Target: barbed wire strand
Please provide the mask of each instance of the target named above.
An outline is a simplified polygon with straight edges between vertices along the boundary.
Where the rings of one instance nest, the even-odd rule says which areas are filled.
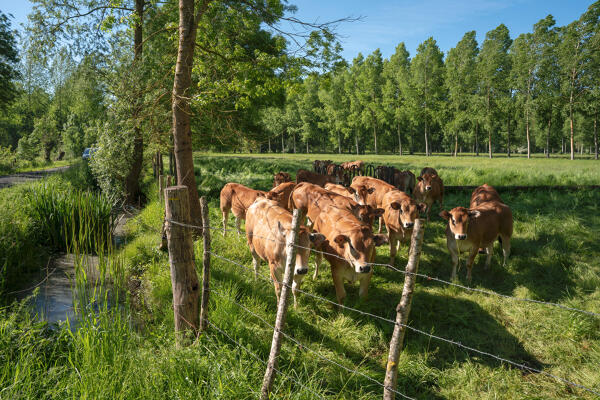
[[[394,320],[337,303],[323,297],[296,288],[297,291],[314,298],[354,312],[390,323],[394,325],[398,324],[404,328],[440,341],[448,343],[472,352],[489,357],[514,366],[520,369],[533,372],[550,377],[556,380],[600,396],[600,392],[582,385],[544,371],[489,353],[463,344],[457,341],[432,334],[405,324],[399,324]],[[209,253],[214,256],[223,260],[252,271],[251,268],[210,251]],[[270,278],[261,274],[257,274],[261,277],[271,282]],[[283,282],[279,283],[292,288]]]
[[[210,325],[220,333],[227,337],[230,341],[243,349],[254,358],[266,366],[268,366],[268,363],[262,359],[256,354],[250,350],[245,346],[242,345],[223,330],[221,329],[208,319],[207,322]],[[290,375],[284,373],[280,370],[274,367],[273,368],[276,372],[308,391],[322,399],[326,399],[323,395],[317,392],[305,385],[301,382]]]
[[[292,336],[281,330],[278,331],[289,340],[293,342],[301,348],[306,350],[314,354],[318,357],[325,361],[335,365],[344,370],[353,374],[357,374],[376,384],[397,394],[406,399],[417,400],[400,392],[392,388],[361,372],[356,369],[350,369],[339,363],[326,357],[297,340]],[[276,329],[273,325],[260,316],[241,304],[237,302],[229,296],[224,295],[213,289],[211,289],[211,293],[215,293],[221,297],[230,301],[261,321],[266,325],[272,329]]]
[[[468,291],[493,296],[499,297],[516,301],[533,303],[562,309],[568,311],[584,314],[598,318],[600,318],[600,313],[579,309],[556,303],[507,295],[484,289],[474,288],[466,286],[424,274],[409,272],[395,267],[390,264],[376,263],[368,263],[365,265],[384,267],[388,268],[405,275],[410,274],[427,280],[441,283]],[[167,220],[167,222],[186,227],[196,229],[201,229],[222,230],[222,228],[207,226],[195,226],[171,220]],[[310,250],[323,255],[327,255],[349,262],[345,258],[334,254],[295,244],[296,247]],[[252,234],[253,236],[283,244],[287,244],[285,242],[263,236]],[[228,231],[237,231],[234,229],[225,229]]]

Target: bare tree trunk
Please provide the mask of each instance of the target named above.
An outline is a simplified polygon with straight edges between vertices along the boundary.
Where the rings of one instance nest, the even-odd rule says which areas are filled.
[[[476,122],[475,133],[475,150],[476,156],[479,156],[479,151],[478,134],[479,122]]]
[[[489,157],[491,160],[492,156],[492,140],[491,142],[492,134],[492,130],[490,112],[490,90],[488,87],[487,98],[487,108],[488,128],[488,143]]]
[[[402,156],[403,154],[402,148],[401,131],[401,127],[399,123],[398,125],[398,131],[399,149],[399,155]]]
[[[454,153],[454,157],[457,157],[458,151],[458,133],[456,130],[455,134],[455,138]]]
[[[139,125],[139,117],[141,105],[139,100],[136,95],[136,100],[133,107],[133,113],[132,118],[134,122],[133,132],[134,136],[132,162],[130,169],[125,179],[125,195],[127,203],[135,203],[139,199],[140,191],[139,181],[143,165],[143,135]],[[135,12],[137,17],[134,32],[134,56],[133,63],[136,69],[141,70],[142,57],[143,41],[143,32],[144,0],[135,0]],[[138,84],[134,84],[132,89],[136,88]]]
[[[598,144],[598,137],[597,126],[598,116],[598,112],[596,112],[594,120],[594,146],[595,156],[595,160],[598,160],[599,153]]]
[[[547,151],[546,152],[546,158],[550,158],[550,143],[551,125],[551,118],[549,118],[548,123],[547,135],[546,140],[546,147]]]
[[[271,153],[271,140],[269,136],[268,141],[268,152]]]
[[[284,147],[284,133],[282,133],[281,138],[281,143],[282,147],[281,148],[281,153],[283,154],[285,152]]]
[[[359,153],[359,148],[358,133],[355,132],[355,138],[356,152],[357,156]]]
[[[507,157],[509,157],[511,156],[510,145],[510,114],[507,118]],[[528,146],[528,159],[529,157],[529,144]],[[529,134],[528,137],[529,139]]]
[[[426,156],[429,156],[429,151],[428,134],[428,130],[427,117],[425,117],[424,131],[425,145],[425,150]]]
[[[179,40],[172,99],[173,133],[177,171],[178,185],[184,185],[188,187],[191,220],[194,225],[201,225],[201,210],[194,172],[190,118],[189,91],[192,83],[191,78],[197,29],[200,18],[206,9],[210,0],[204,0],[196,14],[194,12],[194,0],[179,0]]]
[[[570,158],[572,160],[574,160],[574,151],[575,153],[574,144],[574,133],[573,112],[573,108],[572,99],[573,95],[571,93],[571,99],[569,107],[570,128],[570,145],[571,149]]]
[[[296,153],[296,144],[295,133],[296,132],[292,133],[293,137],[293,149],[295,155]]]
[[[341,152],[341,135],[338,131],[338,154],[341,154],[342,150]]]
[[[377,136],[377,132],[375,124],[373,126],[374,142],[374,146],[375,154],[378,154],[378,149]]]
[[[307,139],[306,142],[306,153],[309,154],[309,144]]]
[[[529,118],[529,111],[527,108],[526,113],[526,130],[527,150],[527,157],[528,159],[531,158],[531,150],[530,137]]]

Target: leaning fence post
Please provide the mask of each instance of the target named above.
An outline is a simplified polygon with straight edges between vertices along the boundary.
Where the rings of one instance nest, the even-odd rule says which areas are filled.
[[[278,306],[276,320],[273,335],[271,348],[266,370],[263,381],[260,399],[265,400],[269,398],[275,376],[275,371],[277,367],[277,361],[281,345],[281,331],[285,322],[289,293],[292,283],[295,261],[297,236],[301,220],[301,213],[297,208],[293,212],[292,227],[293,235],[289,236],[286,245],[286,254],[287,254],[284,274]]]
[[[209,297],[210,269],[210,251],[211,247],[210,230],[210,225],[207,201],[205,197],[201,197],[200,201],[203,230],[203,262],[202,283],[202,287],[200,311],[200,331],[204,331],[207,327],[208,320],[207,319],[207,312]]]
[[[411,305],[413,292],[415,286],[424,232],[424,225],[419,217],[415,222],[412,235],[408,262],[406,268],[405,280],[401,298],[396,308],[397,312],[394,329],[390,343],[390,347],[384,383],[384,400],[393,400],[395,397],[395,392],[397,385],[397,365],[401,348],[406,330],[405,327],[408,321]]]
[[[192,230],[176,223],[190,224],[190,212],[188,190],[186,186],[173,186],[165,189],[166,221],[166,227],[173,297],[174,320],[177,345],[182,345],[186,343],[188,338],[188,333],[196,334],[199,326],[198,301],[199,283],[196,271],[192,235]]]

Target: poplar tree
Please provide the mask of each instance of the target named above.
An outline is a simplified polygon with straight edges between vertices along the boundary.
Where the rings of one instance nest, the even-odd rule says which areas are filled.
[[[441,106],[444,94],[444,70],[443,55],[434,39],[431,37],[418,46],[416,55],[411,61],[412,102],[416,105],[420,118],[424,124],[424,129],[425,151],[426,155],[431,155],[431,146],[429,134],[429,129],[436,116],[436,113]]]
[[[449,123],[450,130],[454,135],[454,156],[456,156],[458,151],[458,141],[459,131],[466,129],[469,124],[472,124],[471,109],[472,104],[477,91],[476,62],[477,62],[478,48],[475,31],[471,31],[466,33],[456,47],[450,50],[445,61],[446,67],[446,77],[445,82],[448,89],[448,100],[447,107],[452,111],[452,117]]]
[[[384,85],[382,90],[383,100],[383,105],[388,123],[392,130],[395,129],[398,137],[398,151],[399,155],[403,155],[403,149],[402,132],[409,127],[409,102],[411,88],[410,85],[410,56],[403,41],[396,48],[395,53],[391,56],[389,60],[384,61],[383,71]]]
[[[377,49],[367,57],[359,70],[357,78],[357,90],[356,95],[362,110],[360,117],[361,123],[365,130],[371,130],[373,134],[374,152],[378,155],[378,131],[380,123],[383,119],[384,112],[382,98],[383,76],[382,77],[383,67],[383,60],[380,50]]]
[[[477,72],[480,89],[480,95],[483,99],[485,106],[485,122],[488,133],[488,148],[489,158],[492,158],[492,146],[493,132],[495,128],[495,116],[500,113],[500,102],[503,96],[506,96],[508,91],[507,87],[510,70],[510,62],[508,51],[512,42],[510,38],[508,29],[503,23],[491,31],[487,32],[486,37],[482,45],[478,58]]]
[[[518,36],[514,41],[510,49],[510,53],[512,61],[511,78],[511,83],[514,88],[518,106],[522,108],[525,119],[525,126],[527,149],[527,157],[531,158],[531,143],[530,126],[534,97],[534,89],[536,86],[538,68],[540,57],[537,43],[532,33],[525,33]]]

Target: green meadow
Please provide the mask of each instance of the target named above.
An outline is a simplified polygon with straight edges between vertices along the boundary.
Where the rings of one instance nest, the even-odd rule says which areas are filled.
[[[26,304],[7,306],[0,310],[0,398],[100,398],[256,399],[265,369],[246,349],[266,361],[273,330],[239,305],[273,324],[277,306],[272,283],[255,279],[245,237],[230,231],[225,238],[219,229],[212,231],[212,251],[248,268],[213,257],[211,263],[211,294],[209,320],[232,338],[210,328],[190,347],[176,348],[174,342],[171,287],[167,254],[158,250],[163,210],[152,187],[149,204],[127,224],[127,244],[113,256],[125,266],[127,299],[121,307],[85,313],[72,331],[67,324],[52,328],[30,316]],[[490,296],[418,278],[409,323],[414,328],[464,344],[600,391],[600,318],[552,307]],[[483,270],[483,257],[476,259],[471,286],[511,296],[547,301],[598,313],[600,309],[600,190],[504,192],[500,196],[513,209],[515,224],[511,258],[503,268],[498,244],[490,270]],[[382,388],[360,374],[383,382],[392,325],[300,294],[298,308],[290,309],[285,331],[304,345],[284,339],[278,367],[289,377],[277,376],[274,388],[274,399],[314,399],[317,393],[327,399],[381,399]],[[543,375],[522,370],[419,333],[408,331],[398,367],[398,391],[417,399],[592,399],[596,396]],[[596,162],[584,160],[464,157],[382,156],[359,156],[368,163],[392,165],[418,173],[423,166],[435,167],[447,185],[587,185],[600,183],[600,170]],[[222,226],[217,197],[223,183],[234,181],[262,190],[271,188],[273,172],[310,168],[313,159],[354,160],[354,155],[292,155],[216,154],[196,153],[195,168],[200,192],[209,199],[211,226]],[[405,275],[384,267],[375,269],[367,301],[358,299],[358,286],[347,284],[346,305],[393,320]],[[452,266],[445,244],[444,223],[434,205],[431,222],[427,224],[419,272],[448,281]],[[329,300],[336,300],[326,261],[315,281],[310,270],[301,289]],[[468,204],[470,191],[446,193],[445,208]],[[376,263],[388,263],[389,247],[378,247]],[[405,268],[408,248],[403,247],[396,259],[395,268]],[[198,271],[201,264],[202,240],[195,244]],[[467,285],[464,265],[459,271],[459,283]],[[350,372],[319,357],[307,348],[347,368]],[[262,264],[261,273],[268,276],[268,265]]]

